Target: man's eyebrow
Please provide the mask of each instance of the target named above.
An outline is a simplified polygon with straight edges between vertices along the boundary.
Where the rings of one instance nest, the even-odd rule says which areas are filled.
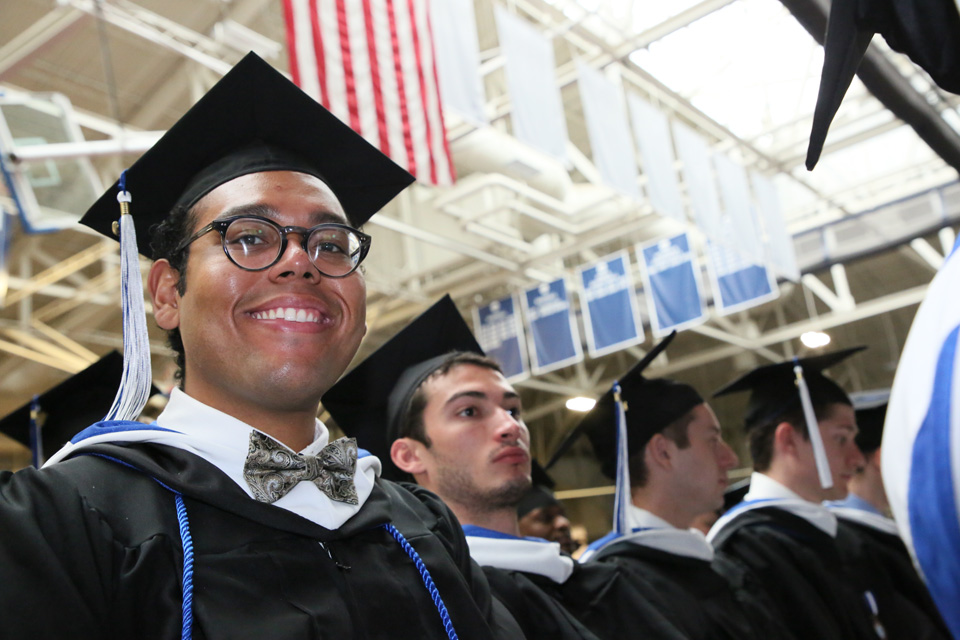
[[[454,394],[446,400],[445,405],[449,405],[459,399],[465,397],[480,399],[486,399],[487,395],[480,391],[470,390],[466,390]]]
[[[250,203],[229,208],[216,217],[222,219],[239,216],[261,216],[275,221],[280,218],[280,213],[274,208],[264,204],[258,203]],[[313,211],[309,214],[310,222],[310,226],[327,223],[348,224],[347,219],[341,214],[331,211],[321,211]]]

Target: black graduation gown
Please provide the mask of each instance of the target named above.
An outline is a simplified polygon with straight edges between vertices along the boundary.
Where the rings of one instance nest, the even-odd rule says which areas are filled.
[[[565,582],[558,584],[543,576],[529,575],[530,579],[553,597],[597,636],[605,640],[619,640],[625,637],[634,637],[646,640],[697,640],[686,635],[667,619],[657,603],[649,599],[648,594],[637,589],[618,567],[612,565],[588,563],[575,565],[574,572]]]
[[[562,606],[557,600],[538,585],[533,574],[484,566],[483,571],[487,577],[493,596],[504,605],[519,625],[527,640],[597,640],[597,636],[590,631]]]
[[[864,639],[875,640],[878,636],[860,578],[845,571],[835,540],[808,521],[780,508],[771,507],[752,509],[739,515],[720,530],[712,541],[721,559],[742,567],[756,577],[786,626],[799,638],[816,638],[820,640],[843,640]]]
[[[736,582],[732,584],[715,570],[710,561],[671,553],[629,541],[621,541],[609,544],[602,548],[591,558],[591,562],[607,563],[620,567],[626,576],[656,604],[663,614],[689,637],[705,640],[760,640],[791,639],[793,635],[765,609],[764,605],[751,591],[757,589],[756,585],[748,585],[750,575],[732,566],[727,566],[726,575],[736,574]]]
[[[863,576],[871,591],[876,597],[881,621],[891,639],[903,638],[920,639],[950,639],[951,635],[924,583],[916,571],[906,548],[900,537],[838,515],[838,531],[837,542],[841,555],[849,570]]]
[[[144,639],[181,637],[183,556],[174,496],[167,487],[183,493],[193,545],[193,639],[354,638],[447,638],[441,618],[412,559],[381,525],[391,521],[425,562],[460,638],[488,638],[518,631],[512,620],[496,618],[485,577],[470,558],[463,533],[454,515],[431,492],[380,480],[360,511],[337,530],[328,530],[286,510],[250,499],[232,480],[202,458],[174,448],[148,444],[91,446],[84,451],[117,459],[81,455],[45,469],[0,473],[0,634],[5,638],[93,638]]]

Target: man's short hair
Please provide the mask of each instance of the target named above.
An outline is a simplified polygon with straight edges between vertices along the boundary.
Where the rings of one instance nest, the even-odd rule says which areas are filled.
[[[809,433],[802,407],[798,407],[769,419],[764,423],[754,426],[748,426],[748,437],[750,452],[753,462],[754,471],[763,472],[768,470],[772,462],[774,438],[777,426],[784,421],[792,425],[805,440],[809,441]],[[815,416],[818,422],[827,416],[835,402],[813,404]]]
[[[178,273],[177,291],[182,297],[186,289],[186,266],[189,253],[189,245],[178,250],[180,246],[188,237],[195,223],[196,216],[195,207],[188,207],[181,205],[174,208],[165,219],[151,228],[151,249],[156,259],[166,259]],[[182,385],[185,373],[185,353],[179,327],[167,331],[168,346],[176,353],[176,370],[175,377]]]
[[[669,424],[659,433],[675,444],[679,449],[684,449],[690,446],[688,429],[695,417],[692,409]],[[649,471],[644,458],[646,445],[628,459],[631,488],[640,488],[645,487],[649,479]]]
[[[420,442],[430,448],[431,442],[426,433],[426,429],[423,420],[423,413],[428,400],[423,386],[429,381],[445,375],[455,367],[463,365],[471,365],[489,369],[502,374],[502,370],[499,364],[491,358],[473,352],[454,352],[420,384],[412,396],[400,426],[398,438],[407,437]]]

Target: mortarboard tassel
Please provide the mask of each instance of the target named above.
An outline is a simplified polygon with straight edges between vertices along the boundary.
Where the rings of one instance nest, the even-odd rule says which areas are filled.
[[[621,398],[621,388],[617,380],[613,386],[617,435],[617,463],[613,529],[616,534],[625,535],[631,532],[628,515],[628,506],[631,502],[629,467],[628,441],[625,412],[627,408]]]
[[[32,457],[32,463],[35,468],[40,468],[44,461],[41,428],[38,419],[40,408],[38,395],[34,395],[31,403],[30,412],[29,432],[30,446]]]
[[[135,420],[147,402],[151,385],[152,372],[144,303],[143,283],[139,265],[138,249],[134,221],[129,209],[131,195],[125,188],[126,174],[125,170],[121,175],[117,197],[121,212],[119,226],[115,222],[114,232],[119,231],[121,250],[121,300],[123,320],[124,364],[120,387],[105,420]]]
[[[807,385],[803,374],[803,370],[797,358],[794,358],[794,372],[809,436],[811,442],[820,483],[823,489],[828,489],[833,487],[832,475],[819,427]]]

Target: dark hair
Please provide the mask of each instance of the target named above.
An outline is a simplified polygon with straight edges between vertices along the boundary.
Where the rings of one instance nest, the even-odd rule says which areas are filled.
[[[692,409],[669,424],[659,433],[676,444],[678,448],[684,449],[690,446],[688,428],[695,417]],[[629,457],[630,488],[641,488],[647,484],[649,472],[644,458],[646,445]]]
[[[805,440],[809,440],[809,433],[802,407],[797,407],[788,411],[775,416],[756,426],[748,425],[748,436],[750,452],[754,470],[761,472],[768,470],[772,461],[774,436],[778,425],[783,422],[787,422],[793,426]],[[813,404],[814,413],[818,422],[827,416],[835,402]]]
[[[189,206],[177,205],[165,219],[151,228],[151,249],[154,259],[166,259],[178,274],[177,291],[182,297],[186,289],[186,266],[189,253],[189,246],[178,250],[181,244],[189,235],[195,222],[195,210]],[[177,370],[175,377],[182,385],[185,373],[185,352],[179,328],[167,331],[168,346],[175,351]]]
[[[444,376],[455,367],[463,365],[471,365],[490,369],[502,374],[502,369],[496,361],[488,357],[473,352],[454,352],[422,382],[411,397],[409,404],[404,414],[397,439],[407,437],[425,444],[428,448],[432,444],[426,433],[426,429],[423,420],[423,413],[428,400],[423,389],[425,383],[429,380]]]

